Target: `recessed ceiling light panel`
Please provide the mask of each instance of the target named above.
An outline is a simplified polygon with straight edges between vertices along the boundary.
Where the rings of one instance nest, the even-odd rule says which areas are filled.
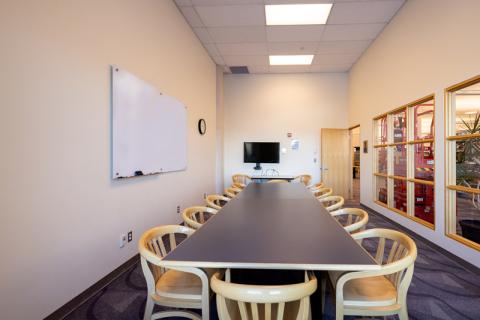
[[[266,25],[305,25],[326,24],[329,15],[333,4],[288,4],[286,5],[265,5]]]
[[[314,55],[270,55],[269,57],[269,61],[270,65],[311,65]]]

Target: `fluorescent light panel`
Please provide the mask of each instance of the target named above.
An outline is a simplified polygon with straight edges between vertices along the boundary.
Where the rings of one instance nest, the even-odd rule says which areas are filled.
[[[266,25],[307,25],[326,24],[329,15],[333,4],[288,4],[286,5],[265,5]]]
[[[269,58],[270,65],[311,65],[314,55],[270,55]]]

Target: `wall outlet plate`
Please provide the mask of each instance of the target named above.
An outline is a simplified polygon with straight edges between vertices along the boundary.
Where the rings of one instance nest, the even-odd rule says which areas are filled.
[[[119,239],[119,247],[122,248],[124,247],[127,242],[127,236],[124,234],[122,234]]]
[[[128,242],[131,242],[133,239],[133,232],[131,231],[129,231],[127,236]]]

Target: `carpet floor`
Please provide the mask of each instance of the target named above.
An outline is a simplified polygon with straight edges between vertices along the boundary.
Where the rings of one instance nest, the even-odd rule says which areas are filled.
[[[429,320],[448,320],[453,319],[480,320],[480,275],[466,269],[447,256],[436,250],[423,240],[412,235],[418,247],[418,257],[416,261],[413,279],[408,294],[408,307],[410,319]],[[65,319],[70,320],[105,320],[109,319],[122,320],[131,320],[142,319],[146,296],[146,285],[140,265],[138,264],[122,275],[78,308]],[[368,229],[377,227],[384,228],[397,229],[397,227],[382,216],[374,212],[369,212],[370,218]],[[324,320],[334,319],[334,307],[331,293],[327,292]],[[216,319],[215,304],[213,298],[212,303],[212,319]],[[362,319],[357,317],[345,317],[345,319]],[[388,319],[395,319],[395,317],[388,317]]]

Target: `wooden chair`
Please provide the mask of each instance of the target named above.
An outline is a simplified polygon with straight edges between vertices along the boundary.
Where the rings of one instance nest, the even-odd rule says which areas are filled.
[[[333,189],[331,188],[321,187],[323,188],[319,188],[313,191],[314,195],[317,199],[326,198],[324,197],[331,196],[333,193]]]
[[[161,260],[171,251],[175,249],[177,245],[176,235],[190,236],[195,230],[179,225],[166,225],[153,228],[145,232],[139,240],[138,248],[141,258],[141,264],[147,285],[147,298],[143,320],[158,319],[168,317],[183,317],[196,320],[209,319],[209,274],[200,269],[187,267],[171,269],[160,267]],[[154,304],[170,308],[197,309],[202,309],[202,319],[197,313],[187,310],[175,310],[161,311],[153,314]]]
[[[322,198],[318,199],[325,207],[327,211],[331,212],[339,209],[343,206],[344,202],[344,198],[340,196],[329,196]]]
[[[339,223],[343,226],[346,231],[350,233],[354,233],[365,229],[369,219],[368,213],[364,210],[357,208],[344,208],[329,213],[336,218]]]
[[[310,308],[310,295],[316,291],[317,285],[317,281],[312,272],[305,272],[305,282],[296,284],[268,286],[239,284],[230,282],[230,270],[226,270],[225,281],[220,279],[221,275],[217,273],[212,277],[211,284],[212,290],[216,293],[218,315],[220,320],[228,320],[235,319],[248,320],[253,319],[272,320],[274,319],[279,320],[283,319],[290,320],[304,320],[311,319]]]
[[[232,187],[227,188],[224,190],[224,194],[228,197],[231,198],[237,197],[236,196],[243,190],[238,188],[232,186]]]
[[[230,198],[221,195],[217,195],[213,194],[215,195],[208,195],[206,198],[206,204],[210,207],[217,210],[220,210],[227,202],[231,200]]]
[[[303,174],[303,175],[296,176],[293,180],[293,181],[297,181],[304,184],[305,186],[309,186],[312,179],[312,176],[307,174]]]
[[[243,174],[234,174],[232,177],[232,182],[235,183],[241,184],[245,187],[247,184],[251,182],[251,177],[247,175]]]
[[[288,181],[283,179],[271,179],[270,181],[269,179],[267,183],[288,183]]]
[[[239,183],[234,183],[236,182],[232,183],[232,187],[233,187],[243,190],[246,186],[245,184]]]
[[[343,319],[344,315],[379,316],[398,315],[401,320],[408,320],[407,301],[407,293],[412,279],[417,252],[416,245],[410,237],[398,231],[386,229],[371,229],[352,234],[352,237],[358,241],[375,238],[379,239],[374,259],[381,265],[381,270],[371,271],[364,271],[344,273],[331,271],[329,277],[336,292],[336,320]],[[322,280],[322,291],[326,286]]]
[[[218,211],[212,208],[203,206],[195,206],[187,208],[183,211],[182,216],[183,220],[188,227],[195,229],[199,229],[208,219],[212,215],[216,214]]]

